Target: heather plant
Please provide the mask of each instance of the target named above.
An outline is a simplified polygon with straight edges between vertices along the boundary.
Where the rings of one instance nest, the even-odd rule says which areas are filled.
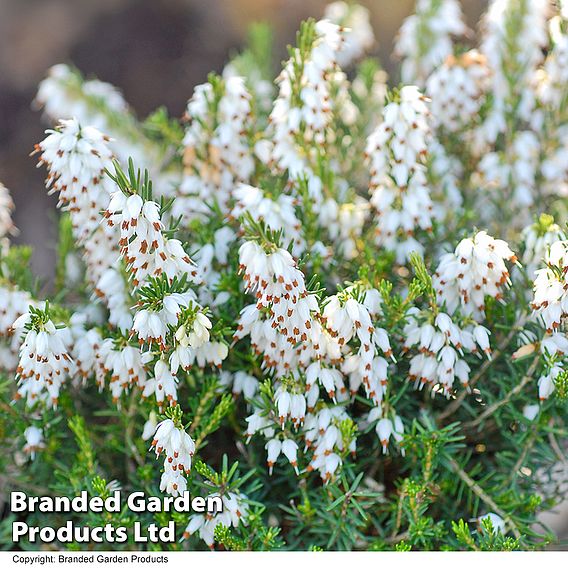
[[[458,0],[417,0],[415,13],[404,22],[395,47],[400,69],[389,78],[371,53],[376,43],[365,7],[341,1],[330,4],[321,19],[304,21],[280,69],[273,69],[270,29],[260,24],[251,29],[248,47],[194,90],[180,120],[160,109],[141,121],[114,86],[84,76],[68,65],[55,65],[39,87],[36,103],[52,126],[33,151],[60,210],[56,277],[53,283],[40,283],[29,270],[30,248],[12,244],[11,198],[0,184],[0,459],[3,488],[38,495],[108,495],[117,488],[155,496],[218,495],[225,506],[215,514],[108,512],[104,520],[114,526],[176,522],[176,543],[147,545],[152,550],[522,550],[543,548],[558,539],[539,519],[563,500],[567,491],[568,307],[567,193],[568,189],[568,4],[546,0],[492,0],[476,32],[466,28]],[[26,521],[39,526],[73,520],[82,526],[101,524],[96,514],[56,516],[30,512]],[[12,514],[0,524],[2,543],[9,548]],[[141,548],[130,540],[114,549]]]

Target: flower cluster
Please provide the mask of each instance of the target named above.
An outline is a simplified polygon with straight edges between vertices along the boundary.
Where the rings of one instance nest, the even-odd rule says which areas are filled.
[[[352,64],[363,56],[373,45],[375,40],[373,30],[369,20],[370,16],[369,12],[365,7],[355,4],[348,3],[340,0],[327,5],[324,14],[324,18],[339,26],[345,28],[345,39],[344,44],[341,50],[338,54],[338,62],[341,67],[345,68]]]
[[[151,447],[155,452],[157,457],[164,455],[164,471],[161,478],[160,485],[160,490],[175,496],[182,494],[186,490],[187,482],[184,476],[190,473],[192,458],[195,452],[195,443],[191,437],[171,419],[166,419],[157,425],[152,442]]]
[[[345,33],[341,27],[326,20],[322,20],[306,27],[303,34],[308,45],[295,48],[277,80],[279,92],[270,115],[270,139],[257,142],[256,151],[260,158],[279,171],[288,171],[293,180],[304,174],[313,179],[310,188],[315,197],[320,197],[321,182],[315,175],[314,169],[316,156],[326,140],[326,130],[333,117],[333,109],[332,84],[345,81],[343,73],[338,75],[337,59],[345,43]],[[304,148],[310,148],[309,155],[305,155]]]
[[[531,130],[517,132],[506,152],[490,152],[484,155],[478,165],[479,184],[491,195],[497,187],[513,187],[510,197],[514,204],[522,211],[533,203],[537,194],[537,177],[538,163],[541,150],[539,140]],[[517,222],[526,221],[526,216],[520,214]]]
[[[4,247],[4,239],[15,232],[15,228],[12,222],[11,215],[14,205],[8,189],[0,182],[0,248]]]
[[[264,353],[264,364],[269,368],[276,368],[276,375],[285,375],[296,367],[308,346],[308,339],[314,345],[317,340],[313,333],[320,327],[315,322],[312,312],[320,311],[315,297],[306,288],[303,274],[297,267],[294,259],[286,250],[277,249],[267,254],[261,246],[254,241],[247,241],[239,248],[239,265],[244,277],[247,291],[254,293],[257,299],[256,304],[243,309],[235,339],[240,339],[250,333],[253,344],[259,351]],[[267,312],[267,319],[260,319],[263,312]]]
[[[534,282],[534,296],[532,304],[533,309],[540,315],[548,332],[558,330],[564,317],[568,312],[568,300],[566,275],[568,271],[568,249],[566,240],[554,242],[545,256],[546,267],[537,270]]]
[[[87,276],[100,298],[105,302],[111,313],[111,323],[126,329],[131,323],[131,317],[126,306],[125,292],[121,277],[116,270],[118,255],[117,233],[112,226],[101,224],[102,212],[109,206],[111,194],[115,191],[114,185],[104,171],[111,168],[113,155],[109,147],[109,139],[97,129],[89,126],[83,127],[74,119],[62,120],[56,130],[48,131],[48,136],[36,147],[36,151],[41,153],[39,162],[46,165],[49,173],[46,184],[52,193],[58,193],[58,206],[69,212],[76,243],[83,247]]]
[[[175,211],[191,216],[196,215],[206,216],[211,206],[215,204],[226,213],[235,183],[248,181],[255,168],[247,133],[249,128],[248,124],[251,114],[251,97],[242,77],[234,76],[223,80],[213,79],[209,82],[197,86],[187,106],[186,115],[189,123],[183,139],[184,153],[184,175],[176,202]]]
[[[110,145],[114,154],[124,163],[133,158],[140,166],[151,170],[153,178],[169,176],[161,171],[162,151],[150,142],[145,136],[143,129],[139,127],[129,107],[122,94],[115,86],[97,79],[84,80],[78,71],[64,64],[57,64],[50,69],[46,78],[40,83],[34,103],[41,108],[53,123],[63,120],[72,119],[106,133],[111,138]]]
[[[171,280],[176,276],[187,274],[191,279],[196,280],[197,270],[179,240],[166,238],[164,225],[161,219],[160,206],[155,201],[145,200],[137,193],[128,196],[119,189],[113,193],[105,211],[105,217],[109,226],[119,228],[120,232],[119,240],[121,255],[123,257],[135,288],[145,283],[148,277],[164,275]]]
[[[94,350],[95,364],[100,360],[102,367],[102,373],[99,373],[99,388],[104,385],[104,377],[109,376],[109,387],[114,402],[118,404],[122,394],[135,384],[146,392],[148,382],[145,364],[148,358],[138,350],[124,341],[116,341],[107,337],[97,351],[97,343]],[[82,367],[85,368],[85,359],[79,355],[78,362],[82,361]],[[89,373],[85,369],[82,374]],[[88,336],[88,332],[84,337]]]
[[[357,352],[345,354],[342,369],[349,378],[349,389],[351,393],[356,393],[362,384],[368,397],[379,406],[386,390],[388,362],[377,354],[377,349],[387,357],[393,357],[388,335],[385,330],[374,325],[369,308],[364,304],[351,297],[344,298],[333,296],[326,305],[323,312],[323,317],[331,336],[338,345],[340,349],[348,344],[352,339],[356,339],[359,345]],[[338,379],[339,392],[345,392],[340,375]],[[335,386],[332,391],[327,393],[335,399]],[[325,389],[329,389],[332,384],[326,385],[322,383]]]
[[[441,311],[436,316],[432,324],[427,321],[420,322],[420,312],[412,310],[409,314],[409,321],[404,330],[405,337],[404,348],[408,350],[415,346],[420,352],[411,359],[409,370],[409,379],[414,381],[416,387],[421,389],[427,384],[433,386],[437,385],[448,398],[453,391],[454,381],[457,377],[464,387],[468,387],[469,383],[470,366],[463,357],[464,353],[477,353],[478,349],[490,358],[491,351],[489,340],[490,332],[484,327],[480,325],[471,325],[463,329],[454,323],[449,315]]]
[[[316,414],[311,414],[305,425],[305,441],[306,447],[313,451],[313,456],[307,468],[309,472],[313,470],[319,471],[321,477],[324,482],[330,481],[342,463],[342,456],[346,453],[356,453],[356,442],[355,438],[345,440],[340,429],[341,423],[349,418],[344,409],[340,405],[330,408],[324,408]]]
[[[23,314],[12,325],[15,330],[23,330],[23,341],[20,348],[20,359],[16,375],[19,387],[17,394],[17,398],[24,398],[29,406],[33,406],[42,400],[47,406],[57,406],[60,390],[65,380],[75,373],[75,365],[69,354],[70,334],[68,328],[64,327],[57,328],[49,316],[48,310],[41,310],[30,307],[30,311]]]
[[[24,435],[26,442],[23,449],[25,453],[29,454],[31,459],[34,459],[37,451],[42,450],[45,446],[43,434],[42,430],[34,426],[31,426],[25,429]]]
[[[376,243],[396,252],[397,262],[404,262],[412,251],[422,249],[421,244],[413,236],[417,229],[430,230],[432,221],[432,205],[424,169],[425,158],[427,154],[430,129],[428,122],[428,110],[424,97],[415,86],[405,86],[400,91],[399,102],[392,102],[386,106],[383,112],[383,121],[369,137],[366,150],[371,165],[371,202],[377,212]]]
[[[243,214],[249,214],[255,221],[263,221],[268,229],[275,231],[282,231],[287,241],[293,243],[292,254],[301,254],[305,249],[305,243],[301,230],[301,223],[295,213],[296,199],[291,195],[281,194],[275,199],[271,199],[261,189],[248,185],[240,184],[234,192],[236,203],[231,214],[236,218],[240,218]]]
[[[493,75],[491,86],[493,98],[492,109],[483,128],[486,138],[490,142],[494,142],[499,133],[505,132],[507,125],[507,116],[513,112],[525,120],[529,120],[535,104],[535,92],[531,85],[534,80],[536,68],[543,60],[543,48],[547,43],[547,19],[550,9],[549,0],[534,0],[522,4],[514,0],[495,0],[490,5],[484,20],[486,30],[481,47],[482,53],[486,56]]]
[[[100,230],[100,213],[108,204],[113,187],[111,180],[105,175],[105,170],[111,166],[112,154],[108,145],[109,139],[99,131],[92,127],[82,127],[76,119],[62,121],[58,130],[48,131],[48,136],[37,146],[37,151],[41,153],[40,164],[46,164],[49,174],[46,184],[52,193],[58,192],[58,206],[69,211],[76,240],[81,244],[90,242],[92,233]],[[100,255],[90,263],[93,271],[94,282],[100,273],[113,263],[111,251],[115,248],[113,234],[106,234],[106,241],[96,239]],[[95,249],[89,252],[99,252]]]
[[[489,296],[497,300],[503,300],[503,289],[510,284],[510,274],[505,261],[512,263],[517,262],[517,258],[505,241],[493,238],[484,231],[480,231],[472,238],[465,239],[460,242],[453,253],[447,253],[442,256],[434,278],[434,285],[441,302],[445,303],[450,313],[454,312],[459,306],[464,313],[471,314],[475,320],[480,321],[485,310],[485,297]]]
[[[95,79],[82,82],[76,72],[66,65],[60,64],[54,66],[49,70],[48,75],[40,84],[35,101],[54,122],[64,119],[74,118],[82,122],[88,123],[95,128],[109,131],[109,122],[104,113],[118,113],[127,111],[128,106],[120,91],[112,85]],[[99,108],[106,112],[98,112],[94,110],[96,99],[100,102]]]
[[[534,279],[536,276],[536,270],[543,266],[551,245],[557,241],[561,240],[565,240],[565,235],[561,229],[550,215],[542,214],[537,222],[525,227],[522,233],[524,248],[521,262],[530,278]]]
[[[407,83],[412,83],[422,87],[427,78],[453,51],[452,36],[463,36],[467,30],[462,18],[460,3],[456,0],[418,0],[416,4],[415,13],[405,20],[400,30],[396,44],[395,53],[402,59],[401,74],[402,80]]]
[[[457,57],[449,55],[444,62],[432,72],[427,81],[425,90],[431,101],[430,105],[435,128],[444,128],[449,134],[467,129],[475,121],[484,102],[490,78],[490,72],[485,57],[476,50],[471,50]]]
[[[29,308],[32,303],[31,295],[26,291],[20,290],[16,287],[10,287],[2,285],[0,288],[0,365],[3,369],[14,371],[18,367],[19,338],[13,327],[13,323],[22,315],[28,313]]]
[[[198,514],[192,515],[183,533],[183,538],[187,539],[193,534],[198,534],[208,547],[213,549],[215,540],[214,538],[215,528],[219,525],[227,527],[237,527],[241,525],[247,526],[247,517],[249,513],[249,507],[246,495],[241,493],[237,494],[227,490],[222,496],[217,493],[211,493],[208,498],[220,497],[223,504],[223,510],[212,513]]]
[[[552,43],[552,47],[549,52],[540,71],[538,78],[537,97],[545,103],[557,106],[561,105],[563,101],[565,84],[568,80],[568,35],[566,32],[566,25],[567,13],[554,15],[550,20],[549,27]]]

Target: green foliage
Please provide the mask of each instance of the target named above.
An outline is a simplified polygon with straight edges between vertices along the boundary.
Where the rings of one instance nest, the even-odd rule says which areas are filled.
[[[169,118],[166,107],[160,107],[148,116],[143,123],[144,130],[150,138],[156,139],[160,143],[166,146],[178,147],[181,143],[183,138],[183,130],[177,119]]]
[[[4,250],[0,246],[0,282],[5,280],[25,290],[37,291],[38,287],[37,282],[32,273],[30,268],[30,264],[33,252],[32,247],[23,245],[12,246],[8,249]]]

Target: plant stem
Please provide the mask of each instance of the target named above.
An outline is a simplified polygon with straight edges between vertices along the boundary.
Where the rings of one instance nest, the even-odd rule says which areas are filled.
[[[516,539],[521,539],[521,534],[515,524],[506,512],[501,509],[490,496],[486,494],[483,490],[459,465],[453,458],[448,457],[447,460],[451,467],[458,476],[470,489],[475,495],[490,507],[492,511],[502,517],[505,522],[509,525]]]
[[[503,352],[516,335],[518,331],[524,324],[527,318],[527,314],[523,314],[505,338],[494,352],[492,358],[485,361],[469,383],[470,389],[477,383],[487,370],[503,353]],[[438,416],[437,422],[440,423],[444,420],[452,415],[458,410],[468,393],[468,391],[463,390],[453,402],[449,404],[445,410]]]
[[[502,399],[489,406],[486,410],[475,419],[469,422],[463,424],[463,428],[471,428],[477,426],[484,420],[496,412],[501,407],[508,403],[514,396],[521,392],[526,385],[531,381],[538,365],[539,361],[539,357],[535,357],[522,381],[515,387]]]

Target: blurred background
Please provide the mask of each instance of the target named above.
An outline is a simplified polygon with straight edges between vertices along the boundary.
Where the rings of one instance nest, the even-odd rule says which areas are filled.
[[[275,43],[275,65],[286,57],[286,45],[293,42],[300,21],[310,16],[318,18],[322,16],[327,0],[0,0],[0,179],[10,190],[16,204],[15,222],[20,231],[16,241],[34,246],[32,266],[37,275],[50,280],[54,272],[55,214],[56,198],[47,196],[43,183],[45,170],[35,168],[36,159],[28,156],[34,144],[42,139],[47,124],[31,106],[37,87],[49,67],[59,62],[72,63],[85,75],[94,76],[118,86],[139,116],[143,117],[160,105],[166,105],[171,116],[181,116],[195,85],[205,81],[209,71],[221,71],[228,56],[242,46],[249,23],[264,20],[273,26]],[[362,0],[371,12],[375,35],[378,40],[376,52],[386,70],[394,68],[390,56],[393,39],[402,21],[413,10],[414,0]],[[486,0],[467,0],[463,3],[469,24],[473,27],[486,4]]]

